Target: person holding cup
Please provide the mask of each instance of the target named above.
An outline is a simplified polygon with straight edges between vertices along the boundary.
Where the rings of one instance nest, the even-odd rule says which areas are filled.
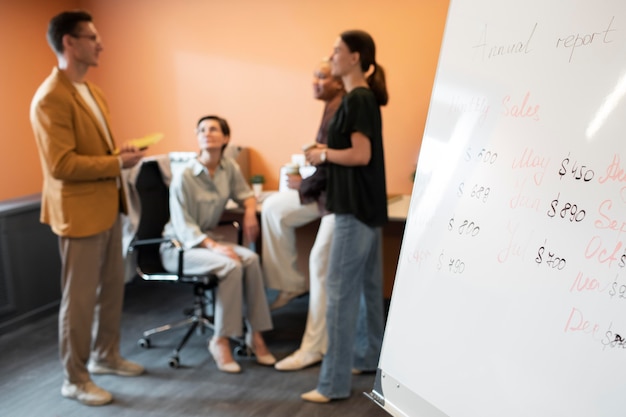
[[[376,61],[376,47],[371,35],[361,30],[351,30],[341,33],[335,42],[331,59],[332,74],[341,77],[347,92],[328,129],[328,147],[323,149],[313,148],[305,153],[307,161],[313,165],[327,164],[328,174],[326,208],[336,216],[331,247],[327,281],[327,311],[328,347],[323,359],[317,387],[301,395],[302,400],[319,403],[346,398],[351,395],[352,374],[375,371],[378,364],[384,329],[384,313],[382,283],[382,227],[388,220],[381,109],[388,101],[384,69]]]
[[[319,363],[326,350],[327,341],[325,316],[326,311],[325,279],[327,274],[328,256],[334,223],[334,216],[325,211],[326,166],[320,164],[312,175],[303,179],[299,171],[299,167],[290,165],[286,170],[288,190],[270,195],[264,202],[261,219],[262,225],[262,257],[267,287],[281,291],[270,307],[274,309],[282,307],[296,297],[306,292],[307,286],[306,279],[297,266],[297,258],[295,229],[322,217],[309,260],[309,307],[305,332],[299,349],[276,364],[275,369],[282,371],[298,370]],[[341,79],[331,75],[329,60],[325,59],[317,67],[314,73],[313,84],[314,97],[325,103],[322,119],[315,143],[307,146],[324,147],[327,142],[328,125],[338,108],[345,93]]]

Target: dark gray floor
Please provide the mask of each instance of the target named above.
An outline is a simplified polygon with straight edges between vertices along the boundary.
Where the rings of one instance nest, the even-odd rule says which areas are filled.
[[[56,315],[47,317],[13,332],[0,336],[0,417],[62,417],[105,416],[128,417],[151,416],[206,416],[225,417],[266,416],[291,417],[338,416],[345,417],[368,416],[389,416],[386,412],[364,396],[363,392],[372,391],[374,375],[353,376],[353,394],[351,398],[320,405],[303,402],[298,395],[315,387],[320,366],[297,372],[283,373],[258,365],[250,359],[239,360],[243,368],[243,374],[230,375],[218,371],[206,348],[206,335],[194,335],[180,355],[181,368],[171,369],[167,362],[172,349],[183,334],[181,330],[153,338],[152,349],[141,349],[136,342],[144,329],[183,317],[181,305],[191,302],[191,287],[162,284],[135,282],[127,286],[123,323],[122,344],[123,355],[144,365],[148,372],[141,377],[94,376],[95,382],[114,394],[114,403],[103,407],[88,407],[60,396],[62,376],[58,359]],[[298,346],[306,320],[307,298],[303,297],[273,313],[275,330],[266,334],[266,340],[270,348],[279,359],[287,355]]]

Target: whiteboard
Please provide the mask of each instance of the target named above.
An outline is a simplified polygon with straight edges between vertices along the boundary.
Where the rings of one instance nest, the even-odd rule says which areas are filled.
[[[622,0],[451,0],[401,251],[373,397],[389,414],[424,417],[624,417],[626,413],[626,100],[626,3]]]

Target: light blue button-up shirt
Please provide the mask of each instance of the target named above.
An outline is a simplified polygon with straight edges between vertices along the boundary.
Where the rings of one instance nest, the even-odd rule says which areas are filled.
[[[240,205],[248,198],[253,197],[253,192],[243,176],[237,163],[231,159],[223,156],[212,178],[207,169],[195,158],[189,162],[186,166],[173,176],[170,186],[170,220],[164,228],[164,237],[174,238],[181,242],[186,249],[197,246],[207,237],[216,238],[211,232],[217,225],[230,198]]]

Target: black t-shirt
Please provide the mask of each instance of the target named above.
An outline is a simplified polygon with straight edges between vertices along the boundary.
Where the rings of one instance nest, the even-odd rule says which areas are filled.
[[[371,158],[368,164],[364,166],[345,166],[329,163],[328,167],[327,201],[326,206],[329,211],[338,214],[353,214],[357,219],[371,227],[381,226],[388,221],[383,143],[382,142],[382,125],[380,108],[372,91],[364,87],[359,87],[354,89],[344,97],[340,106],[330,124],[328,135],[328,147],[334,149],[344,149],[352,147],[351,136],[352,132],[359,132],[366,136],[371,142]]]

